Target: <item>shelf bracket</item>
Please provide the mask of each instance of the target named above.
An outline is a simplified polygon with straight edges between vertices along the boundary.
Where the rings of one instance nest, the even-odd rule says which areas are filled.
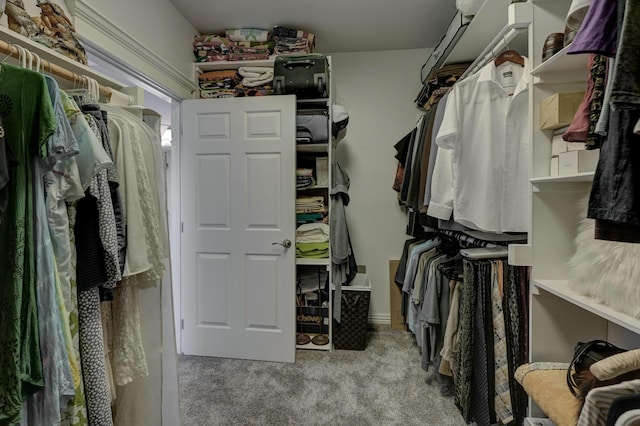
[[[531,282],[530,291],[531,295],[539,296],[541,293],[539,288],[533,281]]]
[[[527,31],[532,19],[532,7],[530,3],[517,2],[509,5],[508,12],[508,23],[498,33],[494,38],[460,77],[460,80],[464,79],[465,77],[474,73],[491,60],[493,60],[495,51],[505,49],[509,42],[513,40],[517,35],[524,31]]]

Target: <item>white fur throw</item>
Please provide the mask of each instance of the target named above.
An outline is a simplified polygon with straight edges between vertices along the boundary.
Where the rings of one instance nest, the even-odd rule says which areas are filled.
[[[640,244],[598,240],[594,238],[595,227],[594,220],[586,218],[587,199],[581,203],[581,216],[576,239],[576,251],[569,261],[569,286],[575,291],[581,294],[592,297],[615,310],[640,319]]]

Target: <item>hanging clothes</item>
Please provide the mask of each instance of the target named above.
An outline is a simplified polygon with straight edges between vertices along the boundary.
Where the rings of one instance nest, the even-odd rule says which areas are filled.
[[[640,135],[634,133],[634,128],[640,120],[640,78],[637,70],[640,63],[638,52],[640,48],[640,7],[635,1],[619,1],[617,18],[618,38],[611,87],[609,129],[607,140],[603,142],[592,188],[589,204],[588,217],[596,219],[595,236],[598,239],[636,243],[640,242],[640,212],[637,189],[640,185]],[[607,20],[613,20],[614,16],[609,16]]]
[[[348,174],[337,162],[333,162],[332,167],[332,184],[330,193],[331,201],[331,211],[329,215],[330,227],[332,231],[329,236],[332,267],[332,282],[335,286],[335,291],[333,316],[339,323],[341,319],[342,293],[342,286],[347,285],[353,280],[357,272],[357,264],[350,239],[345,208],[349,204],[350,200],[349,193],[350,180]]]
[[[162,280],[169,265],[169,251],[166,209],[165,165],[159,136],[140,120],[127,117],[127,112],[93,104],[80,107],[62,91],[51,77],[1,63],[0,82],[0,254],[0,343],[5,348],[0,357],[0,424],[81,426],[110,424],[150,426],[179,423],[177,401],[177,377],[170,280]],[[134,208],[128,212],[118,203],[120,186],[135,190]],[[138,239],[131,247],[142,250],[127,257],[125,227]],[[121,176],[112,157],[126,157],[128,176]],[[123,138],[112,142],[106,110],[118,129]],[[125,222],[127,212],[134,222]]]
[[[56,163],[78,153],[78,147],[75,139],[69,138],[61,121],[66,121],[60,99],[57,83],[49,77],[46,80],[57,120],[56,131],[47,141],[45,158],[34,158],[33,165],[36,263],[38,318],[39,334],[45,385],[43,389],[30,397],[26,404],[26,415],[22,417],[21,421],[31,426],[60,424],[62,412],[71,398],[75,396],[75,388],[80,373],[77,359],[73,351],[67,313],[64,304],[60,280],[55,261],[52,242],[49,231],[45,201],[45,173],[52,169]]]
[[[0,347],[5,348],[0,353],[0,384],[0,422],[17,422],[24,399],[43,387],[44,383],[38,331],[35,287],[36,283],[34,236],[34,196],[31,184],[33,155],[41,156],[44,144],[56,128],[55,116],[45,81],[41,74],[11,66],[3,63],[0,75],[0,113],[5,134],[5,142],[17,160],[9,170],[9,182],[7,186],[8,203],[0,225],[0,283],[0,325]]]
[[[528,226],[527,196],[528,192],[528,153],[529,139],[528,102],[529,62],[525,57],[524,66],[508,62],[497,66],[491,61],[479,71],[454,85],[447,99],[445,114],[436,139],[440,151],[444,149],[452,150],[452,166],[453,196],[452,205],[453,217],[456,222],[473,229],[490,232],[525,232]]]
[[[98,137],[74,100],[65,94],[62,99],[65,110],[80,149],[77,158],[83,188],[86,196],[77,202],[75,210],[75,221],[73,225],[77,257],[76,269],[78,276],[78,336],[88,420],[89,424],[112,425],[108,381],[104,357],[104,338],[101,324],[99,286],[115,287],[114,268],[106,266],[114,264],[114,239],[109,237],[115,228],[115,221],[107,175],[107,170],[113,163]],[[105,255],[106,251],[112,255]]]

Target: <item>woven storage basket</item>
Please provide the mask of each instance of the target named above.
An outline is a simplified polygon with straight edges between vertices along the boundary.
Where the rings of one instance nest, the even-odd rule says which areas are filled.
[[[351,286],[342,286],[342,292],[341,315],[341,322],[333,321],[333,341],[335,349],[358,350],[365,350],[367,343],[367,327],[371,287],[369,278],[367,274],[357,274]]]

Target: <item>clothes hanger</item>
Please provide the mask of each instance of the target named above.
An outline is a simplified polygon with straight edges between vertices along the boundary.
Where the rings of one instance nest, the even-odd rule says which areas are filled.
[[[42,61],[38,54],[32,53],[32,54],[35,59],[35,71],[39,73],[42,73],[43,71],[42,65]]]
[[[98,103],[100,100],[100,86],[96,79],[92,78],[90,79],[93,85],[93,91],[94,103]]]
[[[33,63],[34,58],[32,52],[28,50],[26,50],[27,60],[27,66],[29,70],[33,70]]]
[[[506,48],[506,50],[501,53],[494,61],[496,67],[505,63],[510,62],[524,67],[524,58],[516,51],[510,49],[506,40],[505,36],[503,36],[504,43]]]
[[[25,49],[20,46],[16,46],[16,48],[18,52],[18,66],[23,67],[21,68],[26,68],[26,53]]]
[[[91,102],[90,98],[91,96],[88,76],[74,74],[74,88],[67,91],[67,94],[73,98],[79,106],[87,103]],[[77,86],[80,85],[80,87]]]
[[[15,46],[11,44],[9,44],[9,51],[7,55],[0,61],[0,63],[4,63],[12,54],[14,50],[15,49],[16,49],[16,53],[20,53],[19,52]]]
[[[499,55],[495,60],[495,66],[501,65],[507,62],[510,62],[524,67],[524,59],[517,51],[511,50],[506,50]]]

